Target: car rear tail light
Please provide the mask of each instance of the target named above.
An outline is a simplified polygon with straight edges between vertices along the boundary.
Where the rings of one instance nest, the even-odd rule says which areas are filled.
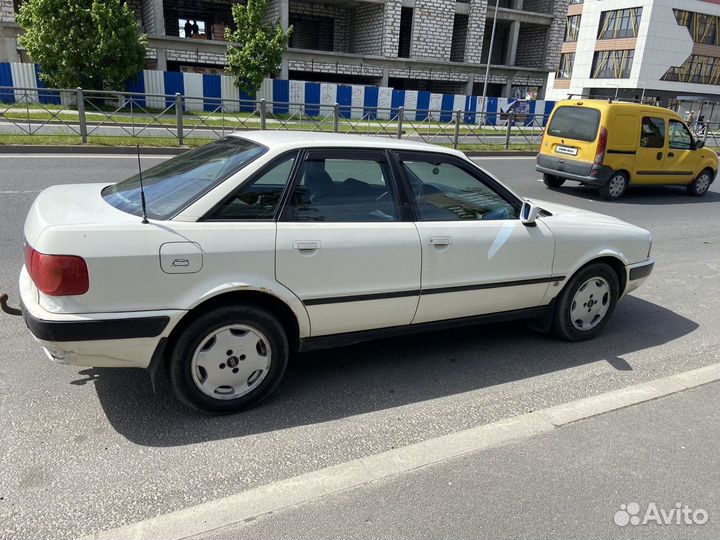
[[[607,143],[608,133],[606,128],[602,127],[599,135],[595,158],[593,164],[591,174],[596,175],[599,169],[602,165],[604,160],[607,147]]]
[[[52,296],[84,295],[89,289],[89,276],[86,262],[81,257],[68,255],[50,255],[42,254],[26,244],[25,249],[25,266],[31,278],[37,287],[42,293]]]

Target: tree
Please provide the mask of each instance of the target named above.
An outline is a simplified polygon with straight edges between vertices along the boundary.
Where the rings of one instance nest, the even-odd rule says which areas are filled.
[[[122,89],[126,80],[135,75],[144,67],[147,47],[147,36],[140,35],[134,12],[122,0],[28,0],[22,4],[17,20],[24,31],[19,38],[19,43],[26,48],[32,60],[40,65],[41,72],[40,76],[44,83],[51,87],[62,88]]]
[[[241,89],[253,95],[260,86],[264,78],[273,75],[281,64],[283,52],[286,50],[289,38],[292,32],[292,26],[284,32],[280,23],[273,24],[266,21],[266,14],[267,0],[248,0],[246,5],[236,4],[232,5],[232,13],[236,28],[235,32],[226,28],[225,39],[229,42],[227,56],[229,71],[235,78],[234,84]]]

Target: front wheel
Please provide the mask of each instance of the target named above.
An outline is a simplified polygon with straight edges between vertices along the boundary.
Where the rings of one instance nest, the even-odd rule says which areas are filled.
[[[600,187],[599,192],[601,198],[612,201],[619,200],[626,192],[629,182],[628,176],[623,172],[617,172],[612,174],[608,181],[605,185]]]
[[[547,187],[552,189],[561,187],[566,180],[557,176],[545,173],[543,176],[544,183]]]
[[[596,336],[607,322],[615,307],[619,294],[619,285],[617,275],[607,264],[597,263],[588,266],[582,269],[573,276],[557,299],[553,327],[556,334],[561,337],[570,341],[578,341],[590,339]]]
[[[713,178],[712,173],[708,170],[703,170],[698,176],[692,183],[687,186],[688,193],[693,196],[703,196],[708,190]]]
[[[200,316],[185,329],[175,345],[170,358],[170,377],[174,391],[179,400],[189,407],[206,412],[224,414],[236,412],[252,407],[270,395],[282,378],[286,369],[289,352],[287,337],[283,327],[273,314],[259,307],[249,305],[221,307]]]

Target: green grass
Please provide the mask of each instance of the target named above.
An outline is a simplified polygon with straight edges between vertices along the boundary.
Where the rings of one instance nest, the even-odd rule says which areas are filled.
[[[178,139],[171,137],[140,137],[118,136],[89,136],[88,141],[88,146],[129,146],[133,147],[137,145],[148,147],[178,147]],[[74,135],[24,135],[0,134],[0,145],[49,145],[82,146],[81,137]],[[185,146],[192,147],[201,146],[217,139],[191,137],[184,140]]]

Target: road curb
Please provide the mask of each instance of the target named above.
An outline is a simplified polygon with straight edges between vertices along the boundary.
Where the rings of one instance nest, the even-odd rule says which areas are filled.
[[[416,469],[510,442],[548,432],[568,424],[720,380],[720,363],[560,405],[457,432],[393,450],[343,463],[241,492],[236,494],[84,537],[80,540],[131,539],[157,538],[172,539],[185,539],[245,521],[253,518]]]
[[[99,146],[85,145],[81,146],[61,145],[0,145],[0,154],[73,154],[134,155],[138,152],[135,146]],[[141,146],[141,155],[178,155],[190,149],[185,147],[153,147]]]

